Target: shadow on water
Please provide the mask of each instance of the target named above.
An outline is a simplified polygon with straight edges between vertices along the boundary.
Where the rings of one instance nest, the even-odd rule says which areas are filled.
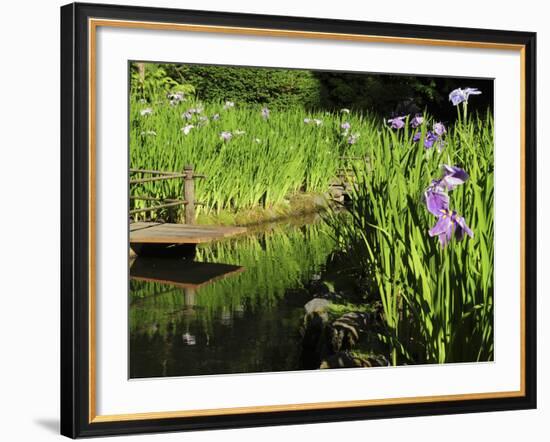
[[[134,378],[293,370],[308,369],[302,362],[299,327],[304,317],[304,305],[312,298],[306,286],[323,268],[335,245],[328,229],[322,222],[298,226],[294,223],[275,226],[266,231],[230,240],[199,246],[195,261],[150,259],[138,258],[132,264],[130,286],[130,377]]]

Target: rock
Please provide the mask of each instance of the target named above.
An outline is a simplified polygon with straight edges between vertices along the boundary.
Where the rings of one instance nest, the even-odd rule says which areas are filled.
[[[322,361],[320,365],[320,369],[344,368],[348,368],[359,367],[361,366],[355,358],[349,354],[345,352],[340,352],[332,355]]]
[[[330,336],[331,346],[334,352],[338,352],[342,350],[349,350],[353,348],[359,340],[360,336],[367,330],[368,322],[368,317],[367,313],[351,312],[343,315],[333,322],[330,327]]]
[[[374,355],[362,357],[353,355],[347,352],[338,352],[323,360],[320,365],[320,369],[341,368],[372,367],[381,366],[387,366],[389,361],[382,355]]]
[[[313,198],[313,204],[318,207],[323,207],[323,208],[327,206],[327,199],[322,195],[315,195]]]
[[[331,303],[329,300],[317,298],[314,298],[304,305],[305,313],[303,325],[301,329],[302,339],[302,365],[307,369],[313,369],[318,368],[322,358],[328,353],[327,343],[328,309]]]
[[[322,314],[326,313],[331,303],[329,300],[325,299],[318,298],[314,298],[306,303],[304,307],[306,311],[306,315],[312,315],[316,313],[318,314]]]
[[[343,202],[344,198],[344,186],[339,185],[337,186],[335,185],[330,188],[328,192],[328,195],[330,199],[340,202]]]

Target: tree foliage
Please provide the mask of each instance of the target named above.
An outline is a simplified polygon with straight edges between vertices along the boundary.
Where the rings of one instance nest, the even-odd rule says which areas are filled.
[[[140,73],[139,63],[132,63],[130,75],[131,77],[131,94],[135,97],[152,102],[164,97],[168,94],[173,93],[194,94],[195,88],[189,83],[183,81],[183,78],[175,79],[167,72],[166,66],[171,66],[154,63],[143,63],[144,70]]]
[[[330,72],[316,72],[316,76],[321,86],[321,107],[331,109],[343,107],[361,110],[367,109],[384,116],[421,112],[427,108],[435,115],[443,119],[455,119],[456,111],[448,103],[448,93],[459,87],[477,87],[483,90],[483,96],[479,97],[472,105],[478,110],[485,111],[487,107],[491,107],[493,98],[492,85],[490,80],[475,80],[459,78],[374,74]]]

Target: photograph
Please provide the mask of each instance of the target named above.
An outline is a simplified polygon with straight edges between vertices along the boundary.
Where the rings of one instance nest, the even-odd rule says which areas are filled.
[[[361,369],[427,364],[484,363],[494,361],[494,78],[407,75],[388,72],[331,71],[132,60],[128,62],[128,276],[128,378],[135,379],[348,368]]]
[[[464,414],[537,408],[537,262],[537,198],[541,198],[537,177],[537,33],[529,27],[485,26],[487,13],[467,26],[443,20],[440,11],[425,23],[426,12],[400,22],[386,16],[329,14],[312,17],[308,9],[295,16],[250,10],[226,11],[77,3],[61,7],[60,88],[60,258],[60,430],[65,437],[81,437],[276,426]]]

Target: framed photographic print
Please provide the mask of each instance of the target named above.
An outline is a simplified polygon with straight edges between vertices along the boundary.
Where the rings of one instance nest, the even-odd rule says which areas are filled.
[[[319,422],[535,408],[536,404],[536,236],[535,33],[89,4],[71,4],[61,8],[61,195],[62,199],[61,262],[61,433],[73,437]]]

